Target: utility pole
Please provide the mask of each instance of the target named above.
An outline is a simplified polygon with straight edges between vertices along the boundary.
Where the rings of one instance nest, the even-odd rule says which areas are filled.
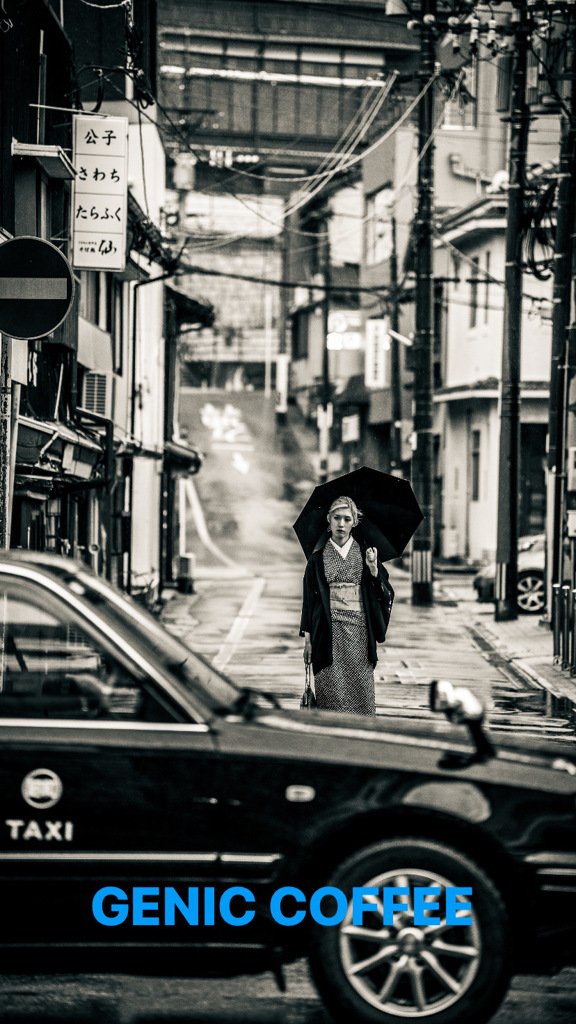
[[[526,160],[530,115],[526,100],[526,69],[530,35],[530,18],[527,6],[523,4],[514,10],[516,48],[511,100],[509,174],[505,255],[505,284],[500,405],[499,479],[495,592],[495,621],[517,619],[518,547],[518,506],[520,479],[520,378],[522,291],[521,242]]]
[[[433,273],[431,228],[433,192],[433,144],[430,140],[433,131],[434,91],[430,86],[420,99],[418,111],[418,148],[417,209],[415,229],[417,251],[416,262],[415,330],[413,350],[414,384],[414,409],[413,416],[415,444],[412,460],[412,485],[425,517],[413,539],[411,565],[412,604],[420,606],[431,605],[433,601],[432,550],[432,479],[433,467],[432,400],[433,375],[432,282]],[[436,0],[421,0],[421,54],[419,78],[422,87],[430,81],[435,69],[435,30]]]
[[[288,327],[288,289],[283,286],[280,290],[279,329],[279,347],[276,360],[276,405],[275,409],[276,425],[282,425],[286,423],[288,406],[287,402],[288,396],[288,370],[290,359],[291,346],[289,342]],[[287,217],[286,213],[287,201],[284,202],[284,228],[281,235],[282,280],[286,281],[290,279],[289,270],[288,247],[288,239],[286,227]]]
[[[332,410],[330,400],[331,394],[329,370],[329,358],[328,341],[329,327],[331,278],[329,224],[326,218],[326,234],[324,250],[324,296],[322,305],[323,321],[322,389],[322,405],[318,409],[319,443],[319,483],[325,483],[328,478],[329,432],[330,431]]]
[[[392,395],[392,408],[391,467],[393,472],[400,474],[402,466],[402,402],[400,362],[400,341],[391,333],[390,360],[390,379]],[[390,318],[390,327],[396,335],[399,331],[398,273],[396,219],[392,216],[391,223],[390,285],[391,289]]]
[[[550,391],[548,468],[551,486],[549,493],[552,505],[552,528],[548,551],[550,562],[548,577],[552,583],[563,583],[563,543],[566,482],[567,399],[570,373],[569,357],[571,294],[571,272],[573,249],[573,229],[576,209],[576,184],[573,174],[576,158],[576,47],[574,37],[571,32],[567,37],[568,53],[566,65],[570,83],[569,108],[562,111],[562,130],[560,150],[556,212]],[[548,606],[550,619],[551,601],[549,597]]]

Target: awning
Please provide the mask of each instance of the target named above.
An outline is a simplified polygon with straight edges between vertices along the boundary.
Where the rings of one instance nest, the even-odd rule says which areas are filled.
[[[166,285],[166,298],[173,303],[178,323],[199,324],[205,327],[212,327],[215,317],[214,309],[212,305],[198,300],[180,291],[171,285]]]
[[[23,416],[18,416],[16,462],[19,468],[32,467],[40,469],[61,478],[87,480],[91,478],[104,453],[101,443],[83,431],[56,421],[52,422],[43,421]]]
[[[13,138],[11,150],[13,156],[34,159],[50,178],[74,179],[76,173],[74,167],[66,153],[60,146],[54,145],[21,143]]]
[[[370,392],[366,387],[364,379],[364,374],[350,376],[343,390],[334,397],[334,405],[339,406],[351,405],[358,406],[365,406],[370,404],[371,398]]]
[[[203,456],[199,451],[180,442],[168,441],[164,444],[165,462],[169,468],[177,472],[186,472],[192,475],[197,474],[202,464]]]

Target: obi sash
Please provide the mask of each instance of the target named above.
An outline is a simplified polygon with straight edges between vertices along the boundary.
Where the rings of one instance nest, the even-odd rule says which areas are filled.
[[[346,610],[361,613],[362,609],[360,585],[348,583],[330,583],[330,602],[331,610]]]

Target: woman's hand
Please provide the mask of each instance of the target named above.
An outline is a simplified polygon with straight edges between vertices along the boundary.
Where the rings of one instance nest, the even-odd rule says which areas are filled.
[[[305,638],[305,642],[303,654],[304,661],[307,665],[312,663],[312,646],[309,633]]]
[[[366,551],[366,563],[371,573],[374,577],[378,577],[378,553],[376,547],[368,547]]]

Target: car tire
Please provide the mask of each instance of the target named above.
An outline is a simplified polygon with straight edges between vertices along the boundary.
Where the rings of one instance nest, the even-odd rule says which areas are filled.
[[[518,578],[517,598],[518,610],[524,614],[540,614],[544,611],[545,603],[545,598],[544,579],[543,574],[535,570],[531,570],[519,573]]]
[[[347,917],[338,925],[312,925],[310,960],[311,976],[335,1021],[360,1024],[400,1024],[407,1021],[433,1024],[482,1024],[492,1016],[506,992],[510,977],[509,922],[505,904],[496,886],[480,867],[461,853],[437,842],[409,838],[382,842],[357,851],[336,870],[327,884],[343,890],[349,900]],[[365,913],[362,927],[353,927],[351,898],[353,886],[441,886],[440,909],[431,913],[444,921],[442,907],[446,885],[472,887],[473,896],[461,898],[472,903],[472,911],[462,911],[461,916],[472,915],[472,924],[465,926],[428,926],[424,929],[414,927],[411,915],[394,915],[394,928],[383,929],[381,914]],[[406,900],[397,896],[396,903]]]

